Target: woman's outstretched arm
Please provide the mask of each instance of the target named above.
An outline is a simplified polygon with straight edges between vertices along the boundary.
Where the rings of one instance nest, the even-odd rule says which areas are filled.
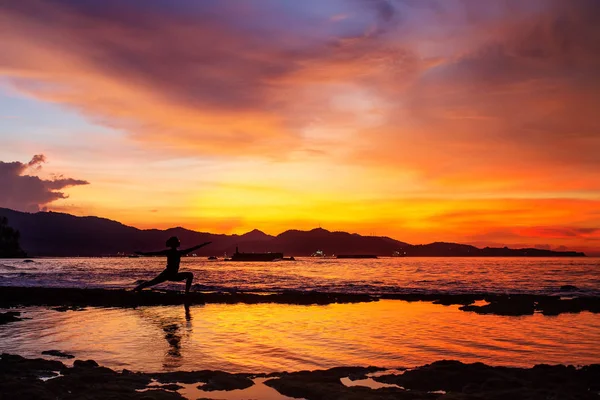
[[[198,249],[212,243],[213,242],[205,242],[205,243],[186,249],[184,249],[179,251],[181,255],[182,255],[186,254],[190,252]]]

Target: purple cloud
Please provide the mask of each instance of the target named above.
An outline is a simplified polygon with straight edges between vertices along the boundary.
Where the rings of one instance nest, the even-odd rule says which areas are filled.
[[[27,171],[36,171],[41,169],[42,165],[46,160],[44,154],[34,155],[30,161],[26,163],[18,162],[6,162],[0,161],[0,207],[4,207],[22,211],[33,212],[38,211],[46,205],[56,200],[68,198],[68,195],[61,190],[68,187],[90,184],[88,181],[62,177],[49,180],[42,179],[37,176],[27,175]]]

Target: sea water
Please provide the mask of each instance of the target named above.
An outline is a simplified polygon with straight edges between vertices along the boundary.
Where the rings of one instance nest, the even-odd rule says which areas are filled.
[[[539,363],[581,365],[600,362],[600,315],[587,312],[549,317],[540,314],[518,317],[483,315],[460,311],[457,306],[445,306],[422,302],[409,303],[397,300],[383,300],[378,302],[316,306],[306,306],[275,304],[237,305],[209,304],[202,306],[161,306],[126,309],[89,308],[83,311],[60,312],[40,307],[23,309],[23,315],[29,319],[0,326],[0,351],[31,357],[40,357],[42,351],[54,349],[73,354],[77,359],[92,359],[110,368],[149,371],[215,369],[233,372],[254,372],[291,371],[339,366],[377,366],[391,368],[416,366],[442,359],[454,359],[466,362],[480,361],[491,365],[532,366]]]
[[[396,299],[368,303],[303,306],[279,304],[254,304],[139,307],[135,309],[89,308],[83,311],[58,312],[44,307],[19,308],[28,319],[0,326],[0,351],[40,358],[42,351],[54,349],[73,354],[77,359],[93,359],[108,367],[147,371],[214,369],[236,372],[263,372],[325,368],[344,365],[363,366],[373,365],[387,368],[412,367],[442,359],[526,367],[539,363],[580,365],[600,362],[600,315],[587,312],[554,316],[535,315],[516,317],[478,314],[460,311],[457,306],[445,306],[422,302],[407,303]],[[567,295],[600,295],[600,258],[387,258],[368,260],[302,259],[296,262],[234,263],[187,258],[182,261],[182,270],[194,271],[196,290],[234,291],[241,290],[272,292],[289,289],[363,293],[468,293],[477,292],[562,294]],[[64,259],[0,260],[0,285],[29,286],[130,288],[137,280],[150,278],[164,267],[164,260],[157,258],[68,258]],[[158,288],[184,289],[181,284],[172,283]]]
[[[194,272],[194,290],[232,291],[254,291],[309,290],[332,292],[367,293],[523,293],[554,294],[574,291],[580,295],[600,296],[600,258],[388,258],[347,260],[312,258],[301,258],[296,261],[262,262],[255,263],[212,261],[197,257],[182,258],[181,270]],[[131,288],[139,279],[150,279],[165,268],[165,259],[160,257],[146,258],[43,258],[28,262],[18,259],[0,259],[0,286],[91,287],[116,288]],[[160,288],[181,289],[181,284],[165,283]],[[576,288],[564,289],[565,284]]]

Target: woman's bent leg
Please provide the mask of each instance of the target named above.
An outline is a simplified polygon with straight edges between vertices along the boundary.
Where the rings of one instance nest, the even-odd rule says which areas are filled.
[[[185,293],[188,294],[193,280],[193,274],[190,272],[177,273],[174,280],[179,281],[186,280],[186,286]]]
[[[160,283],[165,282],[167,279],[164,273],[161,273],[156,277],[149,281],[147,281],[143,282],[134,289],[134,291],[140,291],[147,287],[153,286]]]

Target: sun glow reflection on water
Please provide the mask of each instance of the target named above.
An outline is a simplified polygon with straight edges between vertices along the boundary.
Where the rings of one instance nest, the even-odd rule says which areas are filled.
[[[71,353],[80,359],[93,359],[108,367],[148,371],[214,369],[236,372],[263,372],[325,368],[343,365],[374,365],[384,367],[415,366],[441,359],[456,359],[466,362],[479,361],[494,365],[530,366],[539,363],[591,364],[600,361],[600,315],[588,313],[564,314],[554,317],[538,315],[519,317],[485,316],[459,311],[456,306],[446,307],[423,302],[381,301],[375,303],[337,304],[322,306],[302,306],[274,304],[193,306],[187,310],[183,306],[143,307],[136,309],[91,309],[62,313],[41,308],[24,309],[25,316],[33,319],[0,326],[0,351],[38,357],[43,350],[57,349]]]

